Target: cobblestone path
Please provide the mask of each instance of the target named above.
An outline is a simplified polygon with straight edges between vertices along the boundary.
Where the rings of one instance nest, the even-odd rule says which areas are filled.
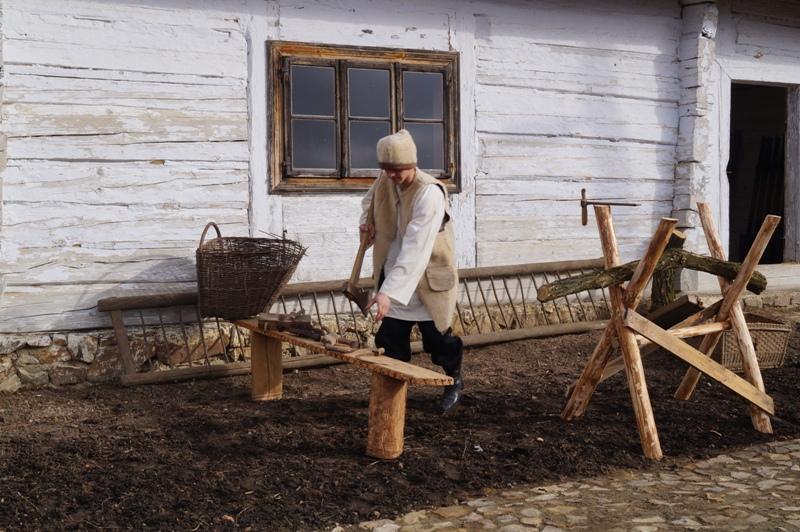
[[[397,519],[366,522],[340,531],[407,532],[473,530],[497,530],[501,532],[579,530],[625,531],[647,532],[664,530],[800,530],[800,439],[758,445],[703,461],[680,465],[676,469],[651,471],[619,471],[606,476],[552,485],[530,487],[497,493],[456,506],[411,512]]]

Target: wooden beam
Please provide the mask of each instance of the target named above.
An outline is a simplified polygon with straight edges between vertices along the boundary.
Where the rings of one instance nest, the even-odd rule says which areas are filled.
[[[675,328],[668,329],[666,332],[672,336],[680,339],[702,336],[712,333],[725,331],[731,329],[731,323],[729,319],[721,322],[713,322],[689,327]],[[636,337],[640,349],[653,343],[653,342],[638,334]]]
[[[283,379],[281,344],[280,340],[262,335],[252,330],[250,338],[252,375],[251,394],[252,400],[275,400],[282,398],[282,377]]]
[[[737,276],[724,293],[723,299],[717,319],[722,320],[729,318],[731,309],[739,303],[739,299],[746,286],[748,280],[754,271],[770,239],[780,220],[779,216],[767,215],[747,255]],[[700,378],[700,374],[695,368],[690,368],[686,373],[674,396],[678,399],[689,400]],[[720,337],[720,333],[715,333],[704,338],[700,350],[709,355],[713,352],[714,347]]]
[[[643,335],[686,362],[699,371],[707,375],[766,412],[774,415],[774,404],[771,397],[734,373],[683,341],[674,337],[634,311],[629,309],[626,314],[624,321],[625,326]]]
[[[666,268],[656,271],[653,277],[651,291],[650,311],[660,308],[671,303],[675,300],[675,281],[680,272],[681,268]],[[675,229],[667,245],[667,249],[678,249],[683,247],[686,239],[686,234]]]

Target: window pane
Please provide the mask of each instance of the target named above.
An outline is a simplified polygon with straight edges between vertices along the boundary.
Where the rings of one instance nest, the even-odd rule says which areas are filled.
[[[334,116],[334,100],[335,96],[334,85],[334,67],[323,67],[292,65],[291,70],[292,115],[313,115]]]
[[[424,169],[444,170],[444,128],[442,123],[406,123],[405,127],[411,134],[417,147],[418,155],[418,167]]]
[[[292,166],[296,168],[337,169],[335,121],[328,120],[292,119]]]
[[[390,134],[390,122],[375,122],[353,121],[350,124],[350,146],[351,168],[364,169],[374,169],[378,168],[376,149],[377,140],[382,137]]]
[[[348,70],[350,116],[361,117],[389,118],[389,70],[352,68]]]
[[[414,118],[429,119],[443,119],[443,75],[439,73],[417,72],[403,72],[403,81],[404,117],[408,119]]]

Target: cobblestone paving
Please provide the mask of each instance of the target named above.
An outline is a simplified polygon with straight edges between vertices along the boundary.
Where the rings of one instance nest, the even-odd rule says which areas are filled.
[[[411,512],[397,519],[365,522],[347,529],[337,527],[336,531],[406,532],[480,530],[497,530],[501,532],[583,530],[652,532],[660,530],[800,530],[800,439],[759,445],[703,461],[652,471],[620,471],[606,476],[552,485],[530,487],[497,493],[456,506]]]

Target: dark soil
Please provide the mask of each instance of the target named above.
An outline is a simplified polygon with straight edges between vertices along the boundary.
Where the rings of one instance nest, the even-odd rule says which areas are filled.
[[[283,401],[251,402],[248,377],[124,389],[116,386],[30,391],[0,397],[0,529],[126,528],[195,529],[250,527],[255,530],[331,529],[335,524],[395,516],[412,509],[444,505],[514,485],[596,475],[612,468],[671,468],[679,460],[704,457],[745,444],[800,435],[800,339],[793,335],[790,357],[783,368],[764,371],[765,383],[778,408],[774,437],[753,431],[744,401],[705,378],[691,402],[678,402],[671,397],[684,371],[681,363],[657,353],[646,360],[647,379],[666,460],[654,465],[642,457],[626,383],[620,375],[601,385],[583,421],[568,423],[559,418],[566,388],[576,377],[599,335],[595,333],[498,345],[469,351],[465,363],[467,394],[457,412],[444,418],[435,412],[440,388],[410,388],[404,454],[396,461],[377,461],[364,456],[368,409],[369,373],[350,365],[286,374]],[[416,360],[428,366],[427,355]]]

